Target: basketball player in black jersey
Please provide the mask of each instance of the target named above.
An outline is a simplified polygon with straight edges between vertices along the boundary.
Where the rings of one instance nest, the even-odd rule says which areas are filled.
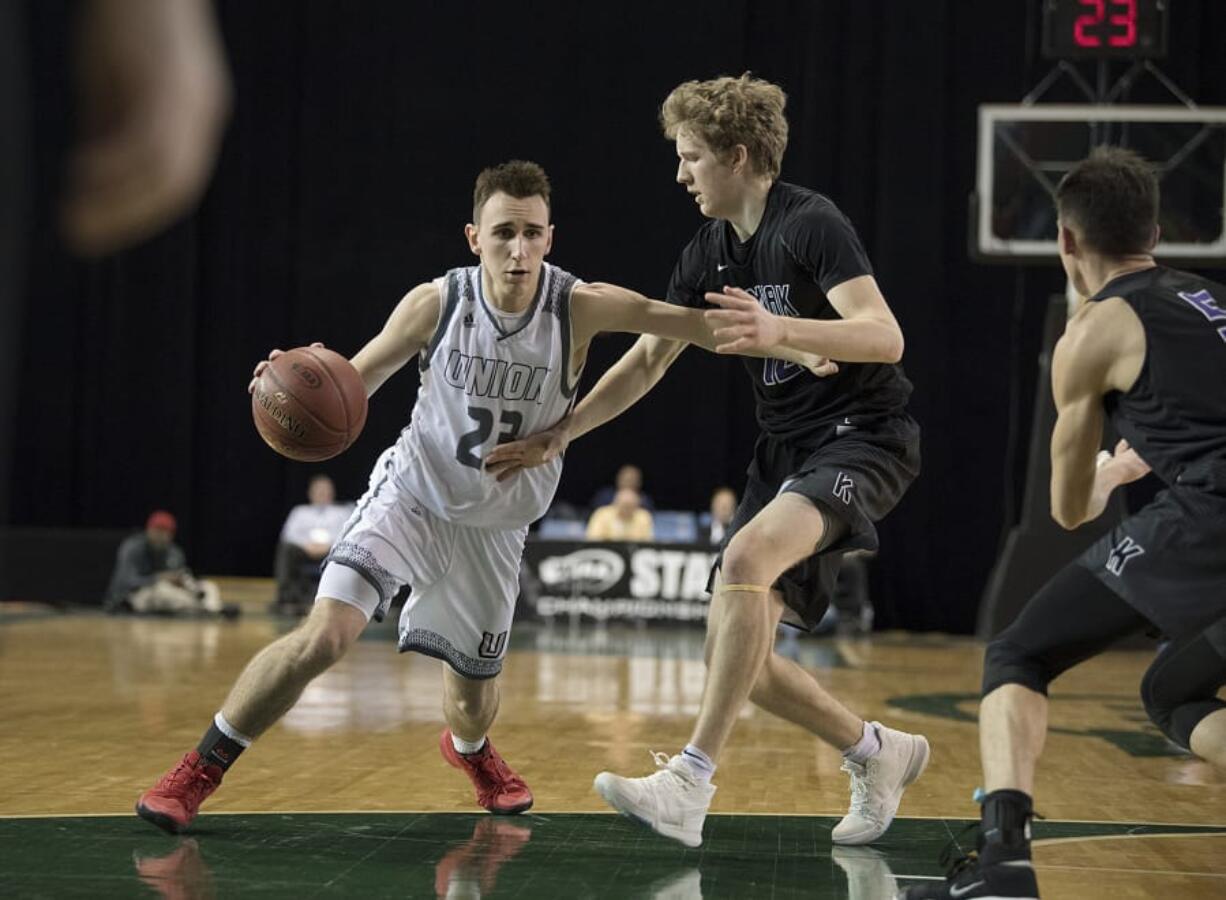
[[[852,776],[852,809],[831,834],[835,843],[866,844],[882,836],[894,817],[904,788],[920,775],[930,756],[926,739],[865,721],[823,690],[803,668],[771,651],[777,623],[816,627],[830,599],[842,552],[878,547],[875,523],[895,505],[919,471],[919,428],[905,410],[912,387],[898,366],[904,340],[851,223],[827,197],[777,180],[787,137],[784,92],[774,84],[746,76],[682,84],[669,95],[661,111],[662,126],[680,156],[677,178],[709,220],[682,252],[669,285],[668,301],[688,307],[706,307],[722,352],[761,353],[796,347],[831,360],[821,379],[797,365],[747,358],[761,432],[748,473],[748,483],[713,574],[706,649],[708,676],[699,716],[690,743],[649,777],[632,779],[601,772],[595,787],[614,808],[691,847],[701,843],[703,822],[714,791],[711,776],[745,699],[803,727],[844,753],[844,769]],[[496,448],[486,465],[505,477],[561,452],[570,441],[616,416],[646,393],[687,345],[668,339],[643,338],[609,370],[568,419],[539,437]]]
[[[1167,485],[1154,501],[1116,527],[1048,583],[986,650],[979,735],[986,790],[977,858],[963,861],[948,883],[910,887],[905,898],[1039,897],[1028,844],[1034,774],[1046,732],[1048,683],[1128,634],[1156,627],[1171,640],[1143,677],[1141,692],[1149,716],[1171,740],[1219,766],[1226,766],[1226,704],[1216,698],[1226,679],[1226,434],[1226,287],[1191,274],[1156,266],[1151,252],[1157,240],[1158,181],[1150,166],[1130,151],[1102,147],[1068,173],[1056,192],[1061,260],[1074,287],[1087,300],[1072,318],[1054,353],[1052,369],[1058,416],[1052,438],[1052,513],[1061,526],[1072,529],[1101,515],[1111,491],[1152,471]],[[1112,454],[1100,450],[1107,417],[1123,437]]]

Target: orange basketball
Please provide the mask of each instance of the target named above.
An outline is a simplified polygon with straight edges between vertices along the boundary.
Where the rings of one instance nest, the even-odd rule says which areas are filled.
[[[270,362],[256,381],[252,397],[252,412],[256,427],[263,440],[278,453],[295,461],[316,462],[332,458],[347,449],[358,437],[367,418],[367,395],[360,375],[348,360],[334,351],[317,347],[301,347],[286,352]]]

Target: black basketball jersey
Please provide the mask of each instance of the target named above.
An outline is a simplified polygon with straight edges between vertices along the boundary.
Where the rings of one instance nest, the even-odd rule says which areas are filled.
[[[744,289],[774,314],[819,319],[836,319],[840,317],[827,298],[827,291],[852,278],[873,273],[854,227],[830,199],[809,189],[778,181],[770,189],[763,218],[756,232],[745,242],[739,241],[731,224],[719,219],[706,223],[681,253],[669,284],[668,301],[688,307],[710,308],[703,295],[730,285]],[[781,360],[744,357],[744,363],[753,380],[759,426],[770,435],[786,438],[802,437],[834,422],[863,420],[901,413],[913,388],[898,365],[841,362],[839,374],[820,379],[801,366]]]
[[[1140,318],[1146,336],[1146,359],[1137,381],[1128,392],[1112,392],[1103,399],[1116,430],[1129,442],[1165,483],[1174,484],[1188,467],[1198,464],[1226,464],[1226,287],[1183,271],[1157,267],[1113,278],[1091,301],[1120,296]]]

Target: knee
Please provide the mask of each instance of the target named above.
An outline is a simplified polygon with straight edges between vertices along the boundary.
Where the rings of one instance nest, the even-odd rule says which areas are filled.
[[[299,668],[314,673],[322,672],[340,660],[346,654],[354,639],[335,623],[319,622],[309,619],[297,633],[298,637],[296,644],[296,661]]]
[[[1018,684],[1038,693],[1046,695],[1047,687],[1056,675],[1043,660],[1023,646],[1009,639],[1008,630],[990,643],[985,651],[981,697],[986,696],[1001,686],[1008,684]]]
[[[738,532],[729,543],[724,552],[720,566],[723,583],[728,584],[744,584],[771,585],[781,572],[774,571],[771,559],[774,548],[773,543],[757,529],[747,528]]]
[[[1145,673],[1141,685],[1141,698],[1147,715],[1153,724],[1159,728],[1165,736],[1180,747],[1190,748],[1192,733],[1204,718],[1226,707],[1226,703],[1217,699],[1216,692],[1211,690],[1199,691],[1188,689],[1167,675],[1161,666],[1156,664]]]
[[[1174,739],[1172,732],[1172,721],[1179,702],[1164,695],[1163,684],[1153,666],[1145,674],[1142,679],[1140,693],[1147,716],[1165,735]],[[1181,746],[1187,746],[1186,740]]]

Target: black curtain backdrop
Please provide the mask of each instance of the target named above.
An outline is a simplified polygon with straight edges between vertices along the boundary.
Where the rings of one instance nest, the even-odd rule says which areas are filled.
[[[967,257],[967,198],[974,182],[976,105],[1018,101],[1051,67],[1038,57],[1038,2],[866,2],[855,0],[587,4],[363,3],[225,0],[219,8],[236,87],[236,107],[214,179],[199,212],[152,243],[100,263],[72,262],[55,246],[45,220],[59,165],[66,96],[62,40],[35,39],[41,206],[21,343],[11,520],[25,526],[135,527],[155,505],[175,511],[194,567],[207,572],[266,574],[282,519],[316,469],[331,473],[346,498],[361,494],[373,459],[407,421],[417,383],[412,365],[375,396],[365,433],[349,453],[318,468],[284,462],[261,443],[252,426],[245,386],[252,366],[270,349],[321,340],[347,355],[359,350],[407,289],[470,259],[462,234],[478,169],[516,156],[543,163],[554,183],[555,262],[589,280],[611,280],[661,296],[676,255],[701,222],[690,200],[674,182],[675,155],[655,123],[659,103],[680,80],[751,71],[785,86],[792,132],[782,176],[830,195],[856,223],[907,338],[905,366],[916,387],[912,411],[924,428],[924,474],[881,529],[883,549],[872,573],[880,625],[968,632],[1006,520],[1017,499],[1022,461],[1008,456],[1010,431],[1027,428],[1046,295],[1064,285],[1057,264],[1026,269],[975,265]],[[626,461],[642,466],[647,489],[662,507],[703,509],[715,485],[741,486],[756,432],[749,385],[739,362],[690,349],[644,402],[570,449],[559,497],[582,505]],[[1171,57],[1160,65],[1189,95],[1208,105],[1226,102],[1226,3],[1180,0],[1172,12]],[[592,349],[584,389],[632,342],[612,335]],[[36,17],[46,33],[64,6],[39,3]]]

